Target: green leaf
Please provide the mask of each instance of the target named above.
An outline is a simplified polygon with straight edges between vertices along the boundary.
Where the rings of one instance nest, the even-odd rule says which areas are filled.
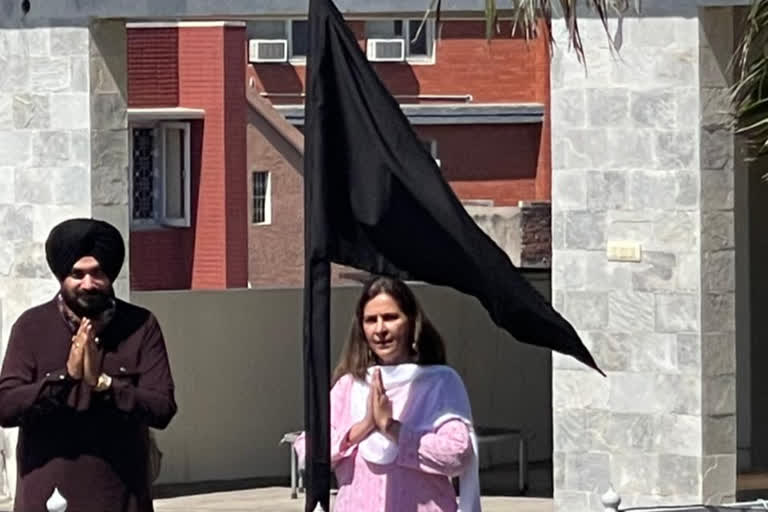
[[[752,158],[768,150],[768,57],[766,53],[766,44],[768,40],[768,0],[754,0],[749,8],[742,37],[730,64],[736,71],[736,79],[731,89],[731,98],[736,118],[736,133],[746,135]]]

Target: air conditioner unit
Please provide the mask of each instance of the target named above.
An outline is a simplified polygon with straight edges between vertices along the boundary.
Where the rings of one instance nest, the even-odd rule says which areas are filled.
[[[288,58],[288,42],[284,39],[251,39],[249,42],[249,61],[253,63],[278,62],[287,62]]]
[[[370,61],[387,62],[400,62],[405,60],[405,39],[368,39],[367,44],[367,56]]]

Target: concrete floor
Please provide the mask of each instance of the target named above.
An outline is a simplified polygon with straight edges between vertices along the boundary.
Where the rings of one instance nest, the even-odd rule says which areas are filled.
[[[303,494],[297,499],[290,499],[290,489],[286,487],[268,487],[265,488],[194,495],[171,498],[158,499],[154,502],[156,512],[303,512],[304,508]],[[482,502],[483,512],[553,512],[552,499],[542,498],[508,497],[483,497]]]
[[[252,480],[223,482],[206,482],[183,485],[160,486],[155,488],[155,508],[157,512],[304,512],[304,495],[300,493],[298,499],[290,499],[290,489],[281,481],[271,482]],[[529,465],[528,491],[526,497],[518,496],[517,464],[502,464],[481,470],[482,512],[553,512],[551,466],[550,462],[538,463],[534,462]]]

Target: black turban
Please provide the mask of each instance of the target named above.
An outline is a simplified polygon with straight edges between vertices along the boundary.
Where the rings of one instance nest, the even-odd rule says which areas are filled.
[[[117,277],[122,267],[125,256],[125,248],[121,234],[115,227],[104,221],[80,218],[64,221],[53,228],[46,242],[46,256],[49,266],[56,277],[61,281],[69,275],[75,263],[80,259],[86,256],[90,256],[96,259],[111,282]]]

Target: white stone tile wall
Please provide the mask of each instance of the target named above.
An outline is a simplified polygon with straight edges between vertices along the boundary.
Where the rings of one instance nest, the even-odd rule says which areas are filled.
[[[602,510],[598,496],[612,483],[628,505],[720,501],[735,491],[735,380],[733,376],[733,191],[727,163],[732,160],[732,145],[723,115],[715,114],[725,101],[720,91],[703,90],[700,75],[709,72],[700,59],[699,11],[694,2],[654,3],[640,16],[624,17],[620,30],[613,19],[611,33],[622,35],[619,55],[610,52],[600,21],[590,17],[580,22],[587,58],[587,73],[570,51],[562,25],[555,24],[556,48],[552,63],[553,237],[553,296],[556,304],[577,329],[609,377],[605,379],[565,357],[553,355],[553,401],[555,497],[557,511]],[[643,259],[636,263],[607,261],[606,242],[622,240],[641,243]],[[707,14],[723,23],[732,23],[726,13]],[[713,125],[699,121],[714,116]]]

